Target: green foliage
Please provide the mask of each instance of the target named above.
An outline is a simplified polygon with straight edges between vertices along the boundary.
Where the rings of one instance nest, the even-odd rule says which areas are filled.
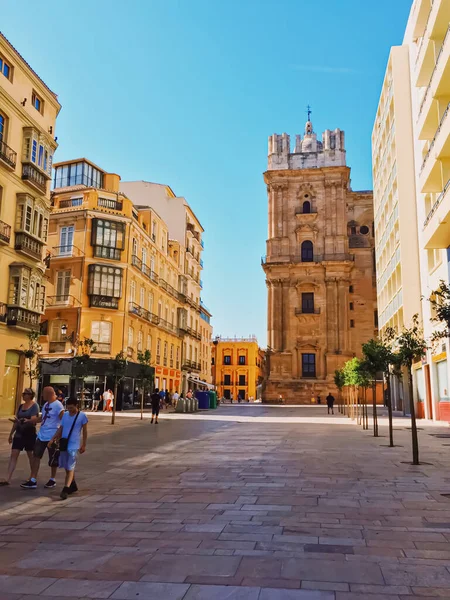
[[[334,382],[339,391],[343,391],[342,390],[345,385],[345,378],[344,373],[342,368],[340,369],[336,369],[334,375]]]
[[[359,377],[360,359],[356,358],[351,359],[345,363],[342,369],[345,385],[346,386],[359,386]]]
[[[109,361],[108,370],[107,374],[114,378],[116,384],[123,380],[126,375],[128,367],[128,362],[122,350],[115,357],[115,358]]]
[[[385,374],[389,372],[389,366],[392,360],[392,351],[389,343],[383,339],[379,338],[372,338],[366,343],[362,345],[363,359],[366,370],[370,375],[373,381],[376,380],[377,373],[382,372]]]
[[[152,386],[153,382],[153,369],[151,365],[151,353],[148,349],[143,352],[139,351],[138,350],[137,357],[139,364],[140,362],[139,378],[142,382],[143,388]]]
[[[421,359],[425,355],[427,347],[426,341],[423,337],[423,331],[420,325],[418,315],[414,314],[412,321],[412,326],[409,328],[404,327],[402,331],[396,338],[396,344],[398,351],[398,361],[400,365],[407,367],[410,372],[413,363]]]
[[[429,299],[430,304],[434,311],[434,315],[431,320],[436,323],[444,325],[444,328],[439,331],[433,332],[431,341],[436,342],[442,339],[449,337],[450,333],[450,288],[442,279],[440,282],[439,288],[432,293]]]

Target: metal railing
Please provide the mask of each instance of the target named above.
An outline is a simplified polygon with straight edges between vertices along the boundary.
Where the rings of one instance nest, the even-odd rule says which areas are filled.
[[[122,211],[123,207],[123,203],[124,202],[113,199],[99,197],[97,203],[98,207],[108,208],[109,209],[113,210]]]
[[[59,200],[59,208],[62,209],[66,208],[79,207],[83,205],[83,198],[74,198],[72,199],[65,199]]]
[[[24,253],[40,261],[42,260],[42,251],[44,242],[39,241],[34,238],[25,232],[16,232],[15,239],[15,249]]]
[[[201,366],[199,363],[193,362],[195,361],[185,359],[182,364],[182,369],[189,369],[201,371]]]
[[[45,176],[32,164],[28,163],[29,164],[23,164],[22,169],[22,180],[26,181],[32,185],[32,186],[45,194],[47,190],[47,180]]]
[[[433,148],[441,129],[444,122],[450,110],[450,102],[449,102],[443,114],[432,141],[431,142],[428,150],[423,160],[421,167],[421,172],[422,172]]]
[[[15,168],[17,160],[17,153],[13,150],[4,142],[0,140],[0,159],[13,169]]]
[[[331,262],[336,261],[334,262],[354,261],[354,255],[344,253],[342,254],[331,254],[315,255],[312,257],[307,257],[304,255],[296,255],[274,254],[261,257],[261,264],[279,263],[284,263],[318,263],[330,261]]]
[[[159,283],[160,287],[166,291],[175,298],[175,299],[180,300],[180,293],[172,286],[163,279],[159,278]]]
[[[431,0],[430,7],[430,11],[428,15],[427,21],[424,29],[423,34],[418,50],[416,57],[415,64],[415,68],[416,68],[420,58],[425,39],[427,39],[426,35],[429,22],[432,12],[432,8],[435,0]]]
[[[77,307],[81,306],[81,302],[77,298],[72,295],[66,294],[68,295],[61,295],[47,296],[46,301],[47,307],[53,307],[58,306],[58,308],[69,307]]]
[[[76,246],[69,244],[70,245],[56,246],[52,248],[52,258],[71,257],[80,257],[84,256],[84,252]]]
[[[11,226],[6,223],[2,221],[0,221],[0,240],[5,241],[3,242],[9,243],[11,238]]]
[[[433,205],[424,222],[424,228],[427,226],[443,199],[446,194],[447,191],[450,187],[450,179],[449,179],[444,187],[443,191],[440,194]]]
[[[443,40],[442,45],[436,58],[435,65],[431,75],[429,85],[428,83],[427,89],[420,105],[417,119],[419,119],[423,110],[425,103],[432,85],[433,79],[438,67],[440,59],[442,55],[445,44],[450,32],[450,24],[445,35]]]
[[[147,266],[142,261],[137,255],[132,255],[132,265],[142,272],[148,278],[155,283],[158,283],[159,279],[158,275]]]
[[[129,302],[129,307],[128,309],[131,314],[134,314],[144,319],[153,324],[157,325],[160,323],[160,319],[158,316],[144,308],[134,302]]]

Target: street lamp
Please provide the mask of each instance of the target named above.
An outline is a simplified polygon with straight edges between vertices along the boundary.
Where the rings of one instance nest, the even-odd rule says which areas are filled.
[[[63,324],[61,327],[61,335],[65,337],[67,334],[68,328],[66,324]]]

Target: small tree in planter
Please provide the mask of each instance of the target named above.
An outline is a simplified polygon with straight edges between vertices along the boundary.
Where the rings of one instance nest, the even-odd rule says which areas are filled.
[[[144,400],[146,387],[152,389],[153,383],[153,370],[151,366],[151,352],[147,348],[144,352],[138,351],[137,356],[138,361],[140,364],[139,378],[142,382],[141,407],[141,421],[143,418]]]
[[[415,362],[422,359],[426,352],[427,347],[417,313],[412,320],[412,326],[409,328],[404,327],[402,331],[396,338],[395,343],[398,350],[398,357],[399,363],[407,369],[409,382],[409,394],[411,417],[411,421],[413,465],[419,465],[419,448],[417,428],[413,392],[412,364]]]
[[[75,355],[72,361],[72,374],[75,378],[75,381],[81,381],[81,407],[84,408],[84,382],[87,377],[93,373],[93,362],[90,354],[96,351],[95,342],[91,339],[87,337],[73,341],[71,338],[68,338],[72,345]]]
[[[342,392],[345,385],[345,378],[344,373],[342,368],[340,369],[336,369],[334,375],[334,382],[338,390],[338,409],[341,414],[343,412],[342,397]]]
[[[355,413],[355,404],[357,401],[357,396],[358,392],[357,390],[359,382],[358,371],[359,366],[360,362],[358,358],[354,357],[356,358],[351,359],[345,363],[342,370],[343,370],[345,385],[347,388],[348,394],[349,408],[349,412],[348,416],[354,419]]]
[[[115,420],[117,397],[118,387],[119,383],[125,378],[127,372],[128,366],[128,362],[122,350],[110,362],[109,365],[108,373],[114,380],[114,396],[113,400],[112,411],[111,424],[114,425],[115,424]]]
[[[370,373],[368,372],[367,367],[364,361],[360,361],[357,367],[357,371],[358,387],[363,389],[362,405],[362,412],[361,419],[358,419],[358,424],[362,424],[364,430],[368,430],[368,422],[367,399],[367,389],[371,383]]]
[[[39,353],[41,349],[39,342],[40,332],[38,331],[30,331],[28,335],[28,347],[24,352],[24,356],[26,360],[25,374],[29,379],[29,387],[33,389],[33,382],[38,380],[40,376],[40,372]]]

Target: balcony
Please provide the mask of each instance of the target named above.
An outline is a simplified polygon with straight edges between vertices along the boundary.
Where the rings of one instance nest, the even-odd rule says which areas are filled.
[[[194,256],[194,249],[188,246],[186,248],[186,252],[192,255],[193,258]]]
[[[83,198],[74,198],[70,199],[65,199],[59,200],[59,203],[58,208],[62,209],[78,207],[82,207],[83,203]]]
[[[17,153],[10,148],[4,141],[0,141],[0,162],[5,166],[13,170],[15,169],[17,160]]]
[[[40,324],[41,314],[19,307],[7,306],[6,313],[6,322],[8,326],[15,327],[22,329],[36,331],[40,331]]]
[[[180,335],[180,331],[179,331],[178,327],[167,321],[161,318],[159,318],[159,327],[166,330],[168,332],[178,336]]]
[[[0,302],[0,322],[6,323],[7,313],[7,305],[4,303]]]
[[[2,221],[0,221],[0,242],[4,243],[9,244],[11,237],[11,226],[6,223]]]
[[[184,331],[190,336],[197,340],[201,341],[202,338],[200,333],[191,328],[186,326],[185,328],[184,326]]]
[[[90,307],[103,308],[118,309],[119,305],[119,298],[102,295],[92,294],[94,295],[90,295]]]
[[[417,119],[418,119],[419,131],[421,131],[423,126],[423,120],[426,118],[431,106],[431,99],[444,96],[450,92],[450,63],[449,59],[450,55],[449,51],[450,37],[450,25],[449,25],[443,38],[442,45],[435,59],[434,58],[434,49],[431,58],[433,62],[431,74],[427,88],[421,102]]]
[[[157,325],[160,323],[160,318],[156,315],[152,313],[144,308],[133,302],[129,302],[129,307],[128,309],[130,314],[136,315],[143,319],[144,319],[150,323]]]
[[[72,295],[57,295],[53,296],[46,296],[46,304],[49,309],[54,307],[61,308],[75,308],[81,306],[81,302],[76,298]]]
[[[199,363],[193,362],[195,361],[185,359],[182,363],[182,369],[189,370],[201,371],[201,366]]]
[[[140,271],[149,279],[153,282],[157,284],[159,280],[159,276],[141,261],[138,256],[132,254],[132,265]]]
[[[105,208],[118,211],[122,211],[123,209],[123,203],[124,202],[113,199],[106,198],[102,198],[98,198],[97,206],[101,208]]]
[[[448,117],[450,110],[450,102],[449,102],[443,114],[430,145],[421,165],[421,173],[423,172],[428,161],[431,156],[438,158],[443,155],[446,157],[450,155],[450,150],[449,146],[450,138],[450,120]]]
[[[313,264],[311,263],[334,262],[354,262],[354,255],[350,254],[334,254],[314,255],[311,260],[306,260],[299,254],[288,255],[282,254],[274,254],[269,256],[263,256],[261,259],[261,265],[274,264],[286,264],[293,263],[295,264],[300,263],[306,266]]]
[[[76,246],[72,245],[65,245],[63,246],[57,246],[52,248],[51,259],[65,258],[79,258],[84,256],[84,252]]]
[[[200,312],[200,304],[188,296],[186,296],[186,302],[193,308],[199,312]]]
[[[95,257],[100,258],[120,261],[121,257],[122,249],[111,246],[105,246],[93,245],[94,250],[93,253]]]
[[[296,316],[303,315],[320,315],[321,313],[321,309],[319,308],[299,307],[301,308],[295,308],[295,314]]]
[[[443,190],[436,199],[424,223],[424,228],[423,239],[425,248],[429,249],[436,248],[447,248],[450,244],[450,178],[446,184]]]
[[[160,287],[166,291],[177,300],[180,300],[180,296],[179,292],[164,280],[160,278],[159,283]]]
[[[47,190],[47,177],[38,169],[31,163],[27,163],[22,165],[22,180],[26,181],[32,188],[41,193],[46,194]]]
[[[42,253],[44,242],[39,241],[27,233],[25,232],[16,232],[15,237],[15,249],[20,252],[30,257],[39,261],[42,261]]]

